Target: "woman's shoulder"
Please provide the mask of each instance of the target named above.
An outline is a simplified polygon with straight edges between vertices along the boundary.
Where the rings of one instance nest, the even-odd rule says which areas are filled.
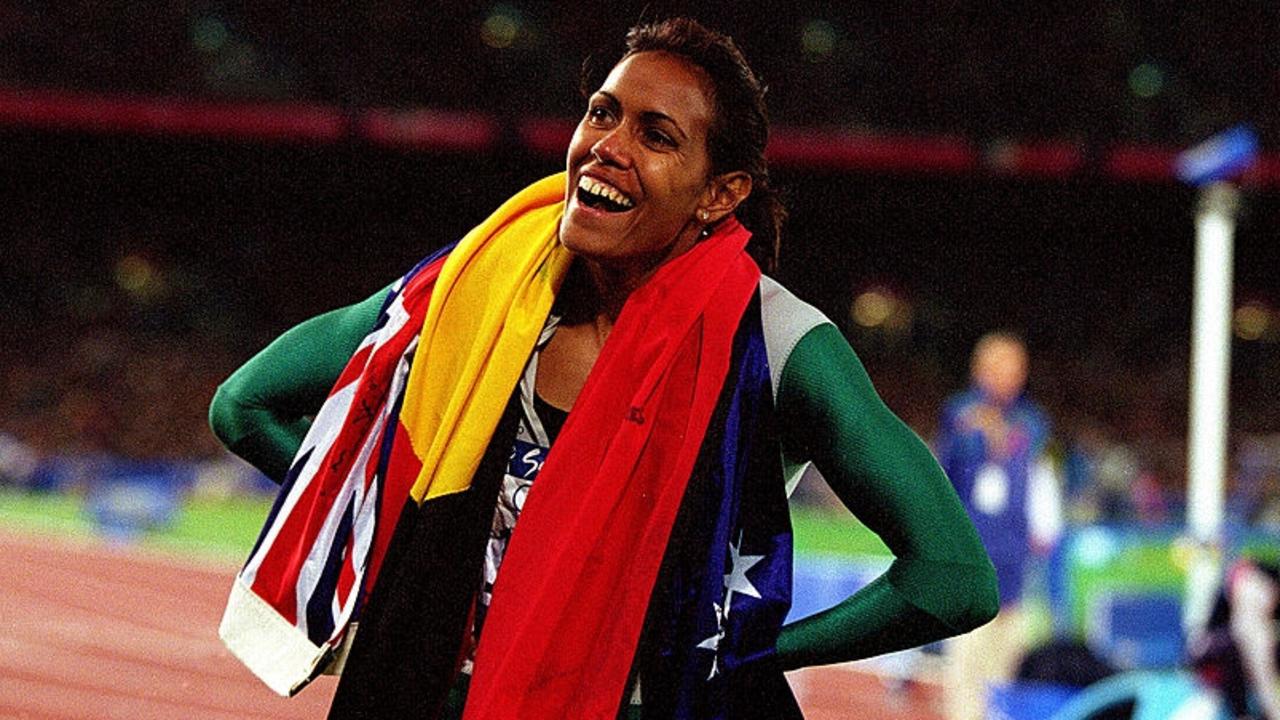
[[[762,329],[775,392],[779,385],[781,373],[792,353],[803,338],[817,327],[832,323],[828,317],[814,306],[801,299],[776,280],[766,275],[761,275],[759,287]]]
[[[831,323],[827,316],[815,307],[801,299],[775,279],[762,274],[759,283],[760,309],[763,337],[767,355],[773,392],[773,399],[776,404],[781,391],[783,371],[801,340],[817,327]],[[811,466],[812,462],[794,462],[784,455],[784,473],[786,493],[789,498]]]
[[[759,285],[763,317],[766,323],[771,323],[779,327],[802,327],[807,330],[819,324],[832,322],[827,316],[815,307],[802,299],[775,279],[767,275],[761,274]]]

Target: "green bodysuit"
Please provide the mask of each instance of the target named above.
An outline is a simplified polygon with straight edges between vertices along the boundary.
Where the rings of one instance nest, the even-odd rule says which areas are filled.
[[[782,669],[853,660],[919,645],[969,630],[991,619],[997,610],[995,576],[990,562],[951,485],[924,443],[882,403],[857,357],[835,325],[767,277],[761,280],[762,312],[770,360],[781,445],[788,467],[812,461],[840,500],[889,547],[896,559],[882,576],[831,609],[783,627],[776,645]],[[210,410],[211,427],[230,450],[278,481],[285,476],[313,416],[379,313],[386,291],[380,291],[362,302],[317,316],[287,331],[238,370],[218,390]]]

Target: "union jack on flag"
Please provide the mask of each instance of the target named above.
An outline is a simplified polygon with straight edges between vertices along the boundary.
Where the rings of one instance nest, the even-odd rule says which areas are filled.
[[[307,433],[248,560],[236,578],[219,633],[231,651],[277,693],[292,696],[340,656],[349,625],[356,618],[365,588],[372,586],[409,489],[420,468],[398,416],[432,286],[451,247],[447,247],[424,260],[393,285],[377,321],[345,367]]]

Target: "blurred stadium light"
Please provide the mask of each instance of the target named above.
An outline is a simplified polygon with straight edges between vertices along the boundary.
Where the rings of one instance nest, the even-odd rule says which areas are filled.
[[[1176,167],[1177,176],[1180,181],[1198,187],[1225,180],[1230,180],[1241,174],[1256,161],[1260,153],[1260,144],[1256,133],[1249,125],[1238,125],[1214,136],[1203,142],[1181,153],[1177,158]]]

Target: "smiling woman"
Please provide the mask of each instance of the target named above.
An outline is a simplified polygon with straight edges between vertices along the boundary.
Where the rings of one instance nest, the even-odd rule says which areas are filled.
[[[631,30],[627,52],[593,93],[568,150],[565,171],[522,190],[462,239],[368,300],[309,320],[270,344],[221,386],[211,409],[212,426],[227,446],[282,482],[281,498],[234,587],[220,632],[230,648],[273,689],[290,695],[323,670],[342,672],[330,717],[528,718],[798,718],[781,670],[866,657],[963,632],[990,619],[995,610],[994,572],[952,488],[925,446],[879,399],[856,356],[830,321],[759,271],[775,258],[782,213],[768,185],[763,87],[728,37],[678,18]],[[791,534],[786,491],[810,461],[819,467],[836,493],[897,556],[885,576],[826,612],[782,628],[790,601]]]
[[[690,249],[709,222],[730,214],[751,189],[750,176],[740,171],[713,177],[706,143],[712,114],[705,74],[689,62],[669,53],[649,52],[629,55],[612,70],[602,87],[590,98],[587,113],[578,126],[569,148],[567,202],[560,228],[561,243],[593,264],[632,265],[638,281],[667,259]]]

